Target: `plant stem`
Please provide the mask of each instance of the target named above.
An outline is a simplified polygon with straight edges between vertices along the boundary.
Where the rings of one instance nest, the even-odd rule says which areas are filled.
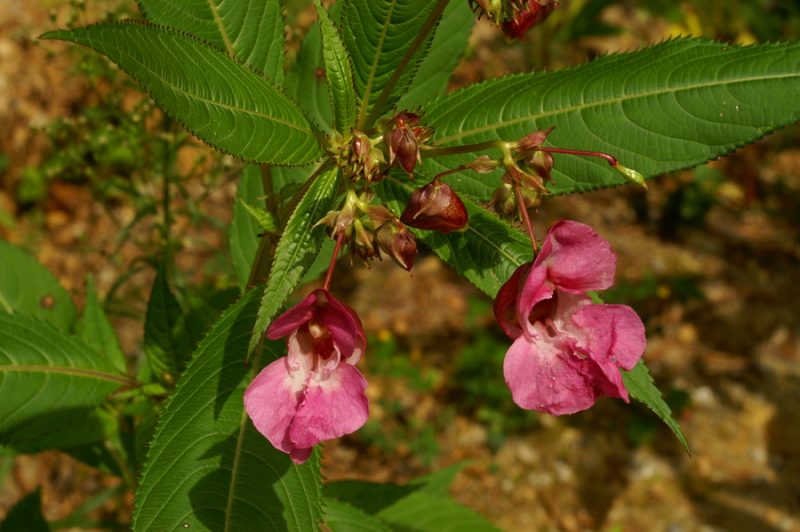
[[[602,152],[579,150],[537,146],[534,150],[550,153],[557,153],[581,156],[602,158],[608,162],[610,166],[615,167],[619,164],[617,160],[614,156]]]
[[[457,154],[478,152],[490,149],[500,149],[502,150],[506,142],[498,140],[493,140],[480,143],[466,145],[447,147],[421,147],[425,157],[433,157]]]
[[[364,117],[363,112],[359,118],[357,129],[361,130],[365,127],[372,124],[381,116],[383,108],[410,62],[420,47],[425,41],[437,23],[450,0],[438,0],[430,15],[421,29],[406,51],[400,62],[380,94],[369,115]],[[365,102],[363,108],[364,112],[369,102]]]
[[[538,247],[534,231],[527,210],[524,200],[520,184],[516,182],[513,186],[515,197],[517,201],[519,212],[531,241],[534,257],[538,251]]]
[[[329,290],[336,264],[344,239],[344,233],[342,230],[337,237],[335,246],[327,272],[325,280],[323,285],[323,289],[327,291]]]

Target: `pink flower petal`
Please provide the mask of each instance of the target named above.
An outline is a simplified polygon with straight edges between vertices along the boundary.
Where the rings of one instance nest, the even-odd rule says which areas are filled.
[[[517,300],[523,284],[533,263],[526,263],[519,267],[499,290],[495,298],[494,307],[493,307],[496,320],[506,334],[514,340],[523,333],[519,325],[519,319],[517,309]]]
[[[644,326],[639,317],[629,306],[620,305],[590,304],[583,307],[572,316],[572,321],[583,333],[585,346],[581,346],[590,358],[595,361],[608,380],[608,385],[603,387],[603,394],[628,400],[628,393],[625,388],[619,369],[631,370],[641,358],[646,345],[646,338]]]
[[[308,448],[295,448],[290,452],[290,456],[293,462],[298,465],[306,462],[310,456],[313,450],[313,446]]]
[[[591,357],[600,363],[610,362],[623,369],[628,370],[632,369],[641,358],[646,346],[646,337],[644,325],[633,309],[625,305],[591,304],[580,308],[572,317],[573,323],[584,331],[588,340],[588,348]]]
[[[612,286],[616,267],[616,258],[608,242],[587,225],[569,220],[562,220],[550,228],[534,264],[534,269],[547,267],[547,278],[562,290],[574,293],[605,289]]]
[[[263,369],[248,387],[244,394],[244,403],[247,413],[257,430],[267,438],[273,446],[289,454],[297,447],[288,439],[288,431],[296,414],[304,383],[304,377],[309,374],[297,370],[293,375],[288,370],[286,356],[274,361]]]
[[[311,319],[314,313],[314,306],[317,299],[317,294],[321,290],[317,290],[309,295],[296,305],[290,308],[280,316],[273,321],[267,331],[267,337],[272,340],[275,340],[286,336]]]
[[[330,293],[325,292],[328,302],[321,314],[321,320],[331,334],[345,361],[351,364],[356,364],[366,348],[366,340],[361,322],[354,310],[336,299]]]
[[[555,292],[555,286],[546,279],[547,271],[545,267],[537,266],[535,262],[529,272],[517,301],[517,313],[519,320],[519,324],[523,332],[529,335],[533,333],[533,325],[531,322],[531,315],[536,305],[548,300],[552,299]]]
[[[367,421],[369,409],[368,400],[364,392],[367,384],[366,380],[356,368],[350,364],[342,363],[327,379],[318,381],[311,379],[302,402],[299,407],[289,430],[289,439],[295,448],[310,448],[321,441],[339,437],[355,431]]]
[[[520,336],[509,349],[504,360],[504,377],[511,391],[514,402],[522,408],[558,415],[570,414],[589,408],[594,404],[597,394],[591,382],[594,378],[602,375],[591,360],[578,358],[572,355],[570,347],[565,344],[560,344],[559,339],[539,336],[531,342],[524,336]]]

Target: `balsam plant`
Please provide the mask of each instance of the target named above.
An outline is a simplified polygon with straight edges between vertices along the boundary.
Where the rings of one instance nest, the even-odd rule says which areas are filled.
[[[551,0],[341,0],[327,10],[316,0],[318,23],[305,34],[295,63],[285,72],[283,6],[279,0],[197,1],[139,0],[143,19],[51,32],[42,37],[82,44],[104,55],[142,85],[166,113],[203,141],[250,164],[241,175],[230,233],[231,262],[242,294],[194,349],[162,264],[149,301],[145,330],[146,371],[130,375],[113,331],[92,291],[80,321],[68,294],[30,256],[2,243],[0,275],[0,427],[3,449],[12,454],[58,447],[118,473],[135,492],[133,527],[139,530],[314,530],[324,522],[331,530],[401,528],[423,530],[492,528],[483,518],[447,499],[447,487],[456,470],[446,470],[405,486],[321,481],[319,442],[359,429],[368,416],[367,383],[354,364],[369,354],[359,317],[330,292],[338,257],[347,250],[353,263],[388,256],[404,269],[412,270],[418,244],[427,246],[469,282],[494,299],[498,323],[513,340],[503,365],[510,392],[519,406],[561,416],[590,407],[598,396],[638,399],[666,422],[684,446],[686,441],[641,360],[645,342],[643,324],[628,306],[602,304],[594,292],[612,284],[616,258],[605,240],[583,223],[562,220],[538,240],[529,210],[544,198],[632,184],[645,187],[645,179],[715,159],[800,118],[800,44],[795,42],[741,47],[699,39],[677,39],[558,71],[511,75],[445,93],[476,16],[486,16],[512,37],[520,37],[559,6]],[[325,271],[324,285],[278,317],[294,289]],[[152,409],[165,396],[155,429]]]

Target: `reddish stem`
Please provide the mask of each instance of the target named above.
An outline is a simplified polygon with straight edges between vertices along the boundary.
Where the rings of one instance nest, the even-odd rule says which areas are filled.
[[[339,253],[341,249],[343,242],[345,236],[343,231],[339,233],[337,238],[333,254],[331,258],[324,283],[323,289],[327,291],[329,290]]]
[[[515,197],[517,201],[519,212],[531,241],[534,256],[538,253],[538,247],[534,231],[525,204],[520,184],[516,182],[513,186]]]
[[[608,162],[610,166],[615,167],[619,164],[617,160],[614,156],[602,152],[579,150],[557,148],[537,146],[534,150],[551,153],[557,153],[591,157],[596,157],[604,159]]]

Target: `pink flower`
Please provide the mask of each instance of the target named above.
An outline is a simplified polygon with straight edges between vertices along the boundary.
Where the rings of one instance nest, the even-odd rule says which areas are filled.
[[[608,242],[586,225],[571,221],[560,221],[550,229],[534,262],[520,266],[498,292],[494,307],[495,315],[502,328],[514,341],[504,359],[504,375],[514,400],[520,407],[556,415],[571,414],[591,407],[599,396],[619,397],[627,402],[629,398],[619,369],[631,370],[642,356],[646,344],[644,327],[639,317],[630,307],[622,305],[593,304],[585,292],[605,289],[612,285],[617,261]]]
[[[304,463],[317,443],[353,432],[362,426],[368,418],[369,404],[365,394],[366,380],[355,366],[367,346],[361,323],[354,310],[338,301],[326,289],[318,289],[275,320],[267,330],[267,337],[273,340],[287,336],[288,354],[265,367],[247,388],[244,395],[245,408],[257,429],[277,448],[289,454],[295,463]]]

